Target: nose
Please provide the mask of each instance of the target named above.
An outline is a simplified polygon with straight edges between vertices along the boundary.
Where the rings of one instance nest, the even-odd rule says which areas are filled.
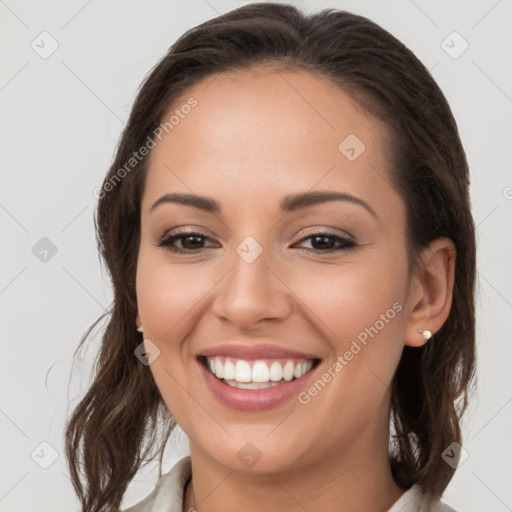
[[[253,330],[266,326],[269,321],[273,323],[282,321],[288,317],[292,310],[292,294],[277,271],[270,267],[271,263],[266,249],[255,260],[250,263],[235,253],[232,266],[225,277],[220,283],[212,307],[214,314],[224,322],[229,322],[241,330]]]

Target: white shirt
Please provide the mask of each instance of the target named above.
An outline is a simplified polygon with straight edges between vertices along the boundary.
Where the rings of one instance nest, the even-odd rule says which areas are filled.
[[[190,455],[179,460],[167,474],[161,476],[152,492],[145,498],[133,506],[125,510],[125,512],[182,512],[183,506],[183,498],[185,487],[190,479],[191,475],[191,462]],[[423,492],[422,488],[416,484],[406,491],[394,504],[387,512],[456,512],[456,511],[436,498],[431,498]]]

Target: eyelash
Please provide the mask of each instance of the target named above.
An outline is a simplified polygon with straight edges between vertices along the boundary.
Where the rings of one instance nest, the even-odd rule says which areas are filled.
[[[159,247],[162,247],[176,254],[189,255],[198,254],[207,248],[184,250],[173,246],[172,244],[177,240],[194,236],[209,240],[209,237],[197,232],[183,232],[174,235],[166,236],[165,235],[155,244]],[[307,248],[307,252],[312,251],[318,254],[326,254],[349,250],[355,248],[358,244],[351,240],[328,232],[317,232],[302,238],[299,242],[303,242],[312,238],[321,237],[327,237],[332,239],[336,242],[342,243],[341,247],[325,250],[311,249]]]

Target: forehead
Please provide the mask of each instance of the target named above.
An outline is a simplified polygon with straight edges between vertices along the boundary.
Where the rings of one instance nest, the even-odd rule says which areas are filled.
[[[385,125],[359,107],[349,95],[326,79],[302,70],[298,71],[258,68],[250,71],[224,73],[208,77],[185,92],[172,106],[162,121],[166,121],[174,112],[179,118],[152,151],[146,184],[143,208],[164,193],[176,190],[214,196],[227,203],[242,199],[280,197],[290,193],[318,188],[338,190],[364,196],[371,200],[379,199],[386,208],[386,195],[396,195],[387,178],[388,164],[383,151],[387,135]],[[182,109],[192,98],[196,101],[195,107]]]

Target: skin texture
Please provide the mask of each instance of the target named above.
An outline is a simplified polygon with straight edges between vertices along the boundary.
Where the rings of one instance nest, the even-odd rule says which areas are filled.
[[[140,249],[137,271],[138,314],[135,323],[144,327],[144,337],[158,346],[161,355],[149,366],[167,406],[190,440],[193,478],[185,493],[184,511],[195,505],[198,511],[273,510],[341,510],[387,511],[404,491],[393,482],[388,460],[390,385],[404,346],[420,346],[426,342],[418,328],[437,332],[448,316],[451,303],[455,252],[452,241],[438,238],[424,253],[421,270],[408,278],[405,239],[405,203],[390,184],[383,148],[386,143],[386,126],[361,110],[347,94],[322,78],[303,71],[281,71],[260,67],[249,72],[225,73],[191,87],[171,109],[179,108],[192,95],[199,104],[167,134],[152,152],[142,204]],[[236,340],[248,344],[269,343],[315,354],[322,360],[316,374],[318,378],[346,352],[359,334],[378,320],[397,302],[402,308],[307,405],[294,398],[276,408],[260,411],[235,412],[221,405],[213,397],[200,374],[195,356],[205,348]],[[289,194],[321,190],[349,193],[365,201],[376,211],[377,219],[361,206],[347,201],[333,201],[284,214],[279,211],[280,200]],[[163,203],[150,213],[150,207],[160,196],[171,192],[192,193],[212,197],[221,204],[222,214],[208,213],[189,206]],[[156,245],[163,234],[175,234],[179,227],[205,235],[199,245],[181,245],[191,240],[176,240],[175,247],[203,247],[202,252],[183,256]],[[327,254],[308,236],[323,232],[355,240],[357,247]],[[367,147],[355,161],[349,161],[337,148],[349,134],[355,134]],[[254,238],[264,251],[249,265],[235,250],[248,235]],[[249,441],[261,452],[261,459],[249,469],[242,464],[236,454]]]

